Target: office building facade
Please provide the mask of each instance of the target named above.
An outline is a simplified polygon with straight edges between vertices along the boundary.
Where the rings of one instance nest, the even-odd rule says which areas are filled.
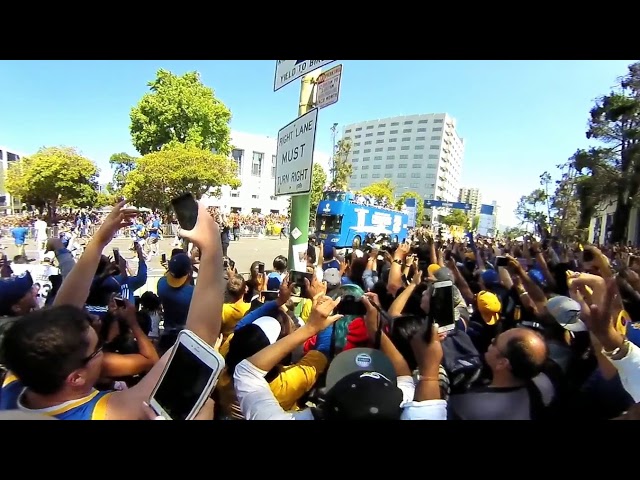
[[[349,186],[351,191],[357,191],[371,184],[388,179],[392,181],[397,197],[408,191],[415,191],[425,199],[457,201],[464,154],[464,141],[457,133],[455,119],[447,114],[434,114],[410,115],[366,121],[347,125],[343,129],[343,139],[350,141],[352,145],[349,160],[353,167],[353,171]]]
[[[7,192],[5,182],[8,169],[10,165],[18,161],[25,155],[10,148],[0,145],[0,166],[1,170],[0,175],[0,215],[5,215],[19,213],[22,209],[22,204],[19,198],[14,198]]]
[[[458,199],[459,202],[467,203],[471,204],[472,208],[468,212],[468,216],[472,221],[476,216],[480,214],[480,210],[482,197],[480,190],[477,188],[461,188],[459,192]]]

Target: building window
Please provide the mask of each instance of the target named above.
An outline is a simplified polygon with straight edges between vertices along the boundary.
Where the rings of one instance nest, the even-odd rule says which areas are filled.
[[[406,178],[406,173],[398,173],[397,176],[397,178]]]
[[[417,132],[420,133],[426,132],[427,129],[425,127],[421,127],[417,129]]]
[[[372,125],[370,125],[365,128],[368,130],[370,130],[374,128]]]
[[[271,178],[275,178],[276,174],[276,155],[272,155],[272,163],[271,174]]]
[[[237,174],[239,177],[242,173],[242,165],[244,154],[244,150],[238,149],[233,149],[232,152],[232,158],[233,158],[237,165]]]
[[[358,127],[357,126],[356,131],[361,131],[362,129],[362,127]]]
[[[383,131],[378,131],[377,134],[379,136],[384,136],[385,134],[385,132]]]
[[[383,144],[384,142],[384,140],[376,140],[376,144]]]
[[[374,173],[376,174],[372,174],[372,178],[380,178],[380,174],[378,173]]]
[[[367,145],[371,145],[372,143],[372,141],[365,141],[364,143],[365,147]]]
[[[404,120],[403,125],[412,125],[413,123],[413,121],[405,121]]]
[[[382,152],[384,149],[381,147],[377,147],[379,148],[375,148],[375,152]]]
[[[441,136],[432,136],[431,139],[433,141],[437,141],[441,140]]]
[[[420,124],[424,124],[428,123],[428,120],[424,119],[426,120],[420,120],[416,123]]]
[[[254,152],[253,151],[252,168],[252,173],[251,171],[252,176],[256,176],[260,177],[262,172],[262,166],[264,157],[264,153]]]
[[[412,129],[408,128],[409,129],[403,129],[403,132],[401,133],[411,133]]]
[[[431,130],[434,132],[440,132],[442,131],[442,127],[436,127]]]
[[[411,137],[403,137],[402,140],[402,142],[407,142],[411,141]]]
[[[422,164],[418,164],[420,163],[416,164],[414,164],[413,163],[412,168],[421,168]]]
[[[388,169],[392,169],[394,168],[394,164],[386,164],[385,168]]]
[[[415,159],[423,159],[423,154],[414,154],[413,157]]]
[[[368,133],[364,136],[367,137],[372,137],[373,135],[373,133]]]
[[[252,199],[259,199],[259,196],[257,195],[252,195]]]
[[[416,137],[415,140],[418,141],[425,141],[426,139],[426,137],[422,136],[418,137]]]
[[[422,150],[424,149],[424,145],[416,145],[415,148],[415,150]]]
[[[388,133],[393,134],[398,134],[398,130],[396,129],[397,130],[392,130]]]
[[[398,126],[399,124],[399,122],[393,122],[389,125],[392,126]]]
[[[348,129],[346,130],[345,131],[346,134],[351,133],[351,129]]]
[[[441,124],[443,123],[443,119],[435,119],[433,123],[436,124]]]
[[[385,173],[384,176],[384,178],[392,178],[392,174],[390,173]]]
[[[391,138],[390,140],[389,138],[389,143],[393,143],[397,142],[397,139],[395,138]]]
[[[380,124],[379,123],[378,128],[382,128],[386,127],[386,124]]]
[[[371,149],[364,149],[364,153],[367,154],[365,153],[370,153],[371,151]]]

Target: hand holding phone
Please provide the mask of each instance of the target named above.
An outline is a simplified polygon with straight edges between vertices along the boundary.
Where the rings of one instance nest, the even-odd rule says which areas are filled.
[[[216,243],[220,241],[220,234],[218,226],[202,203],[197,201],[189,192],[176,198],[171,201],[181,228],[178,232],[179,236],[194,243],[201,251],[205,248],[213,248]]]
[[[214,348],[207,344],[194,333],[188,330],[182,330],[179,335],[171,354],[158,383],[153,390],[148,404],[157,414],[168,420],[189,420],[195,417],[206,402],[217,383],[219,376],[225,365],[224,359]]]

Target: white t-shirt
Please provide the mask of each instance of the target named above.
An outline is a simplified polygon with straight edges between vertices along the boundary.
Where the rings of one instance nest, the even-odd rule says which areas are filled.
[[[44,241],[47,237],[47,223],[42,220],[38,220],[34,223],[34,227],[36,232],[36,239],[40,241]]]

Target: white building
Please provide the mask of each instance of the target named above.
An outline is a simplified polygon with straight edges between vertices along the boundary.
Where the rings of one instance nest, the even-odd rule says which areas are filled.
[[[348,125],[343,128],[343,139],[351,141],[352,147],[349,159],[354,168],[350,183],[350,190],[358,190],[371,184],[387,179],[391,179],[398,196],[407,191],[415,191],[425,199],[457,201],[464,153],[464,141],[457,133],[455,119],[445,113],[402,116],[366,121]],[[426,209],[425,214],[432,213]]]
[[[265,214],[274,213],[286,214],[288,210],[289,200],[288,196],[275,197],[275,165],[277,146],[277,138],[273,137],[236,132],[231,132],[231,142],[233,149],[231,155],[238,167],[238,177],[242,184],[237,190],[227,186],[221,188],[221,198],[207,197],[203,200],[210,206],[217,206],[226,212],[239,212],[244,214],[257,213]],[[328,174],[327,166],[329,156],[318,152],[314,152],[314,162],[320,163]]]
[[[11,195],[6,191],[5,182],[8,168],[12,163],[17,161],[26,155],[1,145],[0,146],[0,180],[0,214],[10,214],[20,212],[22,205],[18,198],[11,198]]]
[[[490,204],[480,205],[478,210],[479,220],[477,231],[478,234],[485,236],[489,236],[493,237],[496,236],[498,227],[498,221],[499,207],[495,201]]]
[[[590,222],[587,242],[595,244],[607,244],[609,241],[610,233],[613,223],[613,217],[617,204],[616,198],[612,197],[608,202],[604,202],[598,206]],[[626,238],[622,241],[630,242],[635,246],[640,245],[640,208],[636,207],[632,207],[626,229]]]
[[[458,199],[459,202],[467,203],[471,204],[472,208],[468,213],[469,219],[472,220],[478,215],[480,214],[480,211],[482,196],[478,188],[461,188],[459,192]]]

